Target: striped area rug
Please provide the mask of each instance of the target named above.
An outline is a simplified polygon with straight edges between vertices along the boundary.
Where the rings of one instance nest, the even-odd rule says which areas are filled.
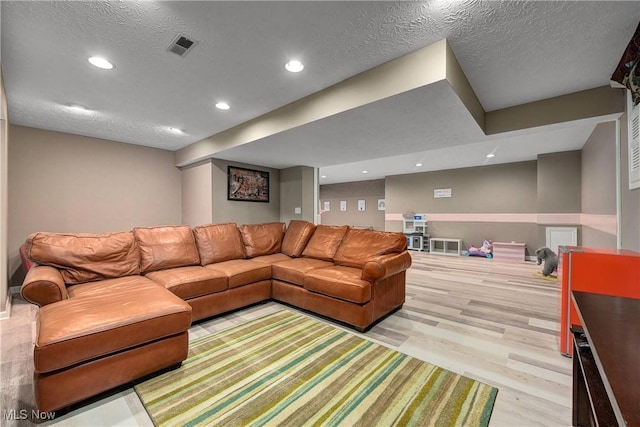
[[[498,389],[437,367],[297,313],[283,310],[196,340],[190,344],[189,356],[179,368],[134,386],[136,391],[156,426],[201,425],[230,426],[392,426],[452,426],[456,425],[487,426]]]

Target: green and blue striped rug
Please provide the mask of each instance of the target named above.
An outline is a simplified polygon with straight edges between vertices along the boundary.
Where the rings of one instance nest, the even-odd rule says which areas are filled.
[[[498,389],[432,365],[299,314],[283,310],[196,340],[190,344],[189,356],[179,368],[136,385],[135,389],[156,426],[202,425],[229,426],[401,426],[452,425],[487,426]]]

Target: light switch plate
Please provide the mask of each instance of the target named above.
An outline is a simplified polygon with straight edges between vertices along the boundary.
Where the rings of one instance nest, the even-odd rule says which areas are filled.
[[[297,214],[301,214],[301,207],[297,207],[294,209],[294,213]]]

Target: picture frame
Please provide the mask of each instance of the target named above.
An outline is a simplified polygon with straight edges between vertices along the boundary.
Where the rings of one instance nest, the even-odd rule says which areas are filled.
[[[270,199],[270,176],[269,172],[231,166],[228,166],[227,183],[227,200],[234,201],[238,201],[261,202],[268,203]]]
[[[385,211],[386,209],[386,203],[385,199],[378,199],[378,211]]]

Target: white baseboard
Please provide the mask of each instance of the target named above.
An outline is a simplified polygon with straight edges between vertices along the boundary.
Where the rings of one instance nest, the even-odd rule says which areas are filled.
[[[14,287],[10,287],[8,291],[6,304],[5,309],[4,311],[0,311],[0,320],[2,320],[9,319],[11,315],[12,299],[14,295],[19,295],[21,287],[20,286],[16,286]]]
[[[6,305],[4,311],[0,311],[0,321],[5,320],[10,318],[11,310],[11,306],[12,294],[10,291],[7,296]]]

